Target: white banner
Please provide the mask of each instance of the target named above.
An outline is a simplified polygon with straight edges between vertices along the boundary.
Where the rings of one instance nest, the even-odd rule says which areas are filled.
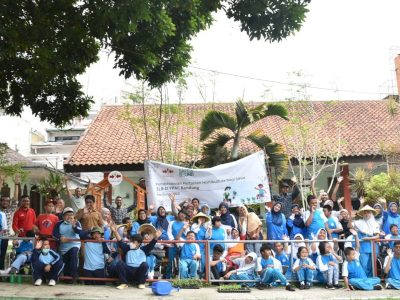
[[[172,193],[176,195],[176,205],[188,198],[198,198],[201,204],[207,204],[212,208],[217,208],[221,202],[225,199],[229,202],[231,206],[237,206],[243,204],[252,204],[271,201],[271,197],[269,188],[265,162],[265,156],[262,150],[239,160],[233,162],[206,169],[190,169],[162,163],[154,161],[145,161],[146,182],[148,205],[153,203],[157,206],[164,206],[169,212],[171,209],[171,202],[168,195]]]

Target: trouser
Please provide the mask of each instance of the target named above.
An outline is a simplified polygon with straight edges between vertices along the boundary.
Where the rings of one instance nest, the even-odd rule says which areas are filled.
[[[222,275],[222,273],[219,273],[218,267],[216,266],[211,266],[211,273],[213,274],[214,278],[214,279],[219,280]]]
[[[174,246],[174,247],[169,248],[168,259],[168,263],[166,271],[166,279],[170,279],[171,277],[171,273],[172,263],[174,259],[177,254],[178,248]]]
[[[0,268],[1,270],[5,269],[5,259],[7,251],[8,244],[9,240],[7,239],[2,239],[1,242],[1,253],[0,264]]]
[[[235,274],[237,273],[230,275],[230,280],[253,280],[255,279],[254,276],[251,276],[247,274],[243,273]],[[251,287],[253,287],[257,284],[254,282],[246,282],[247,285]],[[239,282],[238,284],[240,284]]]
[[[360,259],[359,259],[361,264],[368,278],[373,276],[372,271],[372,264],[371,253],[360,253]]]
[[[388,283],[392,285],[395,289],[400,289],[400,280],[398,279],[391,278],[387,278],[386,281],[386,283]]]
[[[46,264],[45,264],[38,260],[32,262],[32,266],[34,279],[35,281],[39,279],[51,279],[57,282],[58,280],[59,275],[63,269],[64,267],[64,263],[60,258],[60,260],[55,263],[55,264],[51,266],[49,273],[45,271]]]
[[[77,247],[73,247],[68,251],[64,254],[62,255],[65,264],[64,273],[65,276],[73,276],[78,274],[78,267],[79,263],[78,254],[79,250]]]
[[[245,246],[245,250],[247,253],[256,252],[254,253],[258,254],[260,253],[260,249],[262,245],[261,243],[246,243]]]
[[[140,284],[144,284],[146,281],[148,271],[149,267],[147,263],[148,262],[142,262],[140,266],[138,267],[131,267],[127,265],[124,261],[118,261],[117,266],[116,265],[119,281],[123,284],[128,284],[128,281],[133,280],[137,280],[139,285]]]
[[[18,255],[12,264],[12,267],[13,265],[14,269],[19,270],[24,264],[28,259],[31,256],[29,255],[24,254],[26,253],[22,253]]]
[[[149,267],[149,271],[154,271],[157,260],[155,255],[152,254],[146,257],[146,262],[148,263]]]
[[[180,278],[184,279],[191,278],[195,278],[197,274],[197,261],[192,259],[180,259],[179,264],[179,270]]]
[[[283,274],[281,273],[279,269],[271,268],[266,268],[261,275],[261,281],[264,283],[269,284],[275,282],[276,280],[280,280],[282,285],[286,285],[287,283],[287,281]]]
[[[299,279],[299,281],[305,281],[309,283],[313,282],[312,281],[313,276],[313,272],[312,270],[308,268],[302,267],[297,272]]]
[[[96,278],[105,278],[105,272],[103,267],[102,269],[92,270],[90,270],[84,269],[84,275],[85,277]],[[96,280],[90,281],[92,280],[85,280],[85,285],[105,285],[105,281],[100,281]]]
[[[108,277],[113,278],[118,278],[118,275],[116,265],[111,265],[107,266],[107,269]]]
[[[328,270],[323,272],[321,272],[326,283],[331,284],[333,283],[337,284],[339,280],[339,268],[337,264],[333,265],[335,266],[330,265],[328,266]]]
[[[372,290],[374,289],[374,285],[379,284],[380,284],[380,279],[376,277],[373,277],[369,278],[353,278],[348,280],[349,284],[353,285],[354,287],[365,290]]]

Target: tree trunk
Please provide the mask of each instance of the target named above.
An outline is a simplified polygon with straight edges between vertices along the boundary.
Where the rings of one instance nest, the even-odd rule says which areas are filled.
[[[235,136],[233,143],[231,155],[231,158],[234,159],[238,157],[239,152],[239,148],[240,132]]]

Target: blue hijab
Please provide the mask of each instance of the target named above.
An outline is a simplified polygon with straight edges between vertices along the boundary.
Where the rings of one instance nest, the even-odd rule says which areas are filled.
[[[375,216],[375,220],[377,221],[381,219],[383,216],[383,208],[381,204],[377,203],[373,206],[374,210],[377,206],[379,206],[381,211],[380,212],[379,214]]]
[[[272,219],[272,223],[277,226],[282,226],[283,221],[282,216],[282,212],[281,214],[282,208],[282,203],[280,202],[275,202],[272,209],[271,208]],[[281,205],[281,209],[277,212],[275,212],[275,209],[274,209],[277,204],[279,204]]]
[[[394,202],[391,202],[388,207],[388,210],[387,211],[389,216],[393,218],[397,218],[399,216],[397,210],[394,214],[391,210],[391,208],[392,204],[396,205],[396,206],[398,210],[398,204]]]
[[[211,211],[209,206],[207,204],[203,204],[200,208],[200,212],[201,212],[207,215],[208,216],[210,216]],[[203,208],[206,207],[208,208],[208,212],[206,213],[203,212]]]
[[[299,214],[294,216],[294,218],[293,222],[294,226],[295,226],[301,229],[305,227],[305,224],[301,214],[300,212]],[[297,204],[293,204],[291,207],[291,211],[294,207],[298,207],[299,211],[300,210],[300,206]]]
[[[228,204],[224,202],[221,202],[219,206],[219,208],[220,210],[222,206],[225,206],[227,208],[227,212],[224,214],[221,213],[221,216],[222,224],[228,226],[232,226],[230,227],[235,228],[236,226],[232,216],[230,215],[229,208]]]

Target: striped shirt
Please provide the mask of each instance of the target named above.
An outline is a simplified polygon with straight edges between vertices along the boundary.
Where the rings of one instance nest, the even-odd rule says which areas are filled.
[[[117,225],[121,225],[122,224],[122,220],[126,217],[127,214],[136,208],[136,204],[134,203],[133,205],[126,207],[122,207],[118,208],[110,205],[108,202],[107,198],[107,194],[105,194],[104,197],[103,201],[104,207],[105,207],[110,210],[111,215],[112,219]]]
[[[7,228],[5,232],[4,232],[2,236],[5,237],[7,237],[11,235],[10,233],[10,229],[12,228],[13,215],[15,212],[19,207],[18,205],[19,203],[18,199],[11,199],[10,204],[10,205],[8,208],[4,208],[0,207],[0,211],[4,212],[5,216],[6,214],[7,224]]]

